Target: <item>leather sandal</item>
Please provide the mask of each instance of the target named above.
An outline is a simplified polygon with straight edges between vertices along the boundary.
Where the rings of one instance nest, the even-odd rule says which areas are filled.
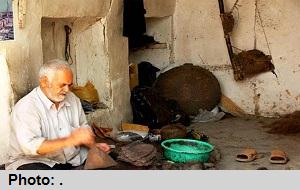
[[[271,150],[271,155],[269,159],[269,161],[273,164],[283,164],[287,163],[289,159],[287,155],[284,151],[278,150],[273,150],[272,152]]]
[[[241,153],[237,154],[236,159],[236,161],[243,162],[249,162],[255,160],[257,158],[257,154],[256,150],[251,148],[246,148],[248,149],[244,149]]]

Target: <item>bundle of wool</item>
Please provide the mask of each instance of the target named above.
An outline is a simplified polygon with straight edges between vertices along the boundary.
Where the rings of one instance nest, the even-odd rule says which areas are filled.
[[[264,127],[269,128],[268,133],[279,134],[286,135],[299,134],[300,132],[300,111],[296,111],[294,112],[286,115],[279,119],[275,121],[270,124],[264,126]]]

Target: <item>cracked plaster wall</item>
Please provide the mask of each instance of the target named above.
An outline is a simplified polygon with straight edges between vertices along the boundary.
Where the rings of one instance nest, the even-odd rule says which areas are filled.
[[[234,46],[244,50],[249,50],[254,48],[254,36],[256,36],[256,48],[272,56],[278,78],[270,72],[258,75],[252,78],[239,82],[234,81],[229,59],[223,34],[219,13],[218,1],[177,0],[174,22],[174,41],[175,62],[178,64],[189,62],[209,68],[217,77],[220,82],[223,93],[229,97],[249,114],[253,114],[265,116],[275,116],[285,114],[300,109],[300,86],[294,82],[300,79],[299,71],[300,49],[300,35],[299,33],[300,25],[298,21],[300,17],[300,1],[296,0],[288,0],[284,1],[276,0],[257,0],[257,8],[261,17],[262,22],[261,24],[259,18],[255,19],[255,0],[239,0],[238,13],[235,9],[234,15],[238,22],[235,26],[233,31],[232,42]],[[236,0],[224,0],[225,10],[230,10]],[[264,32],[265,32],[267,39],[265,39]],[[256,19],[255,32],[254,25]]]
[[[155,36],[163,36],[167,33],[171,35],[170,51],[164,51],[163,55],[157,52],[162,50],[142,50],[132,53],[129,60],[138,62],[145,59],[161,69],[167,67],[164,71],[176,66],[186,63],[191,63],[202,66],[213,72],[220,82],[223,93],[230,98],[247,113],[271,117],[286,114],[300,109],[300,86],[295,82],[300,80],[299,70],[300,72],[300,33],[299,35],[300,26],[299,22],[300,16],[300,1],[296,0],[257,0],[257,7],[255,0],[239,0],[238,9],[234,11],[234,16],[237,22],[233,30],[231,41],[234,46],[244,50],[249,50],[254,48],[254,39],[256,36],[256,48],[262,51],[266,54],[271,54],[273,58],[273,62],[278,78],[270,72],[264,73],[237,83],[234,78],[225,42],[221,21],[219,15],[219,10],[218,1],[204,0],[205,1],[193,0],[176,0],[176,5],[175,10],[171,24],[172,28],[169,33],[167,23],[162,27],[150,28],[149,31],[155,31]],[[224,0],[225,10],[229,11],[236,0]],[[259,11],[262,23],[257,16],[255,20],[255,10]],[[156,60],[162,60],[160,63]],[[267,41],[264,34],[266,34]]]

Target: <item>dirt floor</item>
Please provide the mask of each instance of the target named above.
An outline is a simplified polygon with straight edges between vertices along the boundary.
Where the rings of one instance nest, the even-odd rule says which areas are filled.
[[[296,135],[283,135],[266,133],[270,129],[262,127],[263,126],[272,123],[275,119],[265,118],[259,118],[255,117],[245,118],[230,117],[226,116],[226,118],[217,122],[199,123],[195,123],[188,127],[188,129],[193,129],[196,131],[201,132],[209,136],[209,143],[215,146],[215,150],[212,155],[211,163],[207,163],[208,165],[195,164],[183,165],[177,164],[175,165],[165,161],[159,163],[150,167],[134,167],[131,165],[124,163],[119,164],[118,167],[107,169],[132,170],[132,169],[139,170],[149,169],[152,170],[173,169],[177,170],[204,169],[229,170],[255,170],[259,169],[278,170],[300,170],[300,152],[299,154],[300,146],[300,134]],[[237,154],[246,148],[254,148],[258,153],[258,157],[256,160],[249,162],[239,162],[235,160]],[[289,160],[286,164],[272,164],[268,161],[272,150],[279,149],[284,151],[288,154]],[[163,152],[158,142],[157,147],[158,152]],[[161,154],[160,156],[162,160],[164,160]],[[0,169],[4,169],[1,165]]]
[[[221,158],[216,165],[214,169],[221,170],[255,170],[264,168],[270,170],[296,170],[300,169],[300,152],[299,154],[300,146],[300,135],[293,135],[285,136],[287,135],[270,134],[266,132],[268,129],[261,126],[271,123],[274,119],[264,118],[242,118],[228,117],[220,121],[208,123],[197,123],[193,124],[188,128],[192,128],[200,132],[203,132],[209,136],[209,142],[214,145],[221,155]],[[247,163],[235,161],[235,156],[245,148],[254,148],[258,153],[258,159]],[[290,160],[285,164],[272,164],[269,162],[270,152],[274,149],[279,149],[284,151],[287,153]]]

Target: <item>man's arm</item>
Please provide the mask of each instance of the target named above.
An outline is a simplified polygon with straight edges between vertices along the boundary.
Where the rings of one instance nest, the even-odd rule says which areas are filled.
[[[63,148],[71,146],[77,146],[84,145],[88,147],[91,147],[94,143],[95,145],[95,137],[93,133],[90,128],[78,128],[73,131],[70,136],[62,138],[50,140],[45,140],[38,149],[37,152],[37,153],[41,155],[49,153],[54,152]]]

